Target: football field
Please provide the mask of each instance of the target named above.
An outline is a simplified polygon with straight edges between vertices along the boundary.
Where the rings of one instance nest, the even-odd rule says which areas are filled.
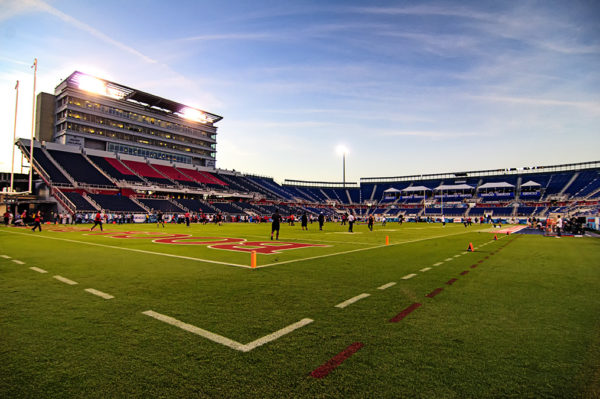
[[[356,225],[352,234],[343,226],[328,222],[321,232],[315,222],[307,231],[283,223],[279,241],[270,239],[270,224],[180,225],[104,225],[104,231],[89,231],[90,225],[44,225],[42,233],[20,228],[0,228],[0,397],[199,397],[230,398],[307,397],[599,397],[600,385],[600,240],[592,238],[551,238],[529,235],[493,233],[488,225],[388,224],[369,231],[366,225]],[[251,267],[252,250],[256,252],[256,268]]]

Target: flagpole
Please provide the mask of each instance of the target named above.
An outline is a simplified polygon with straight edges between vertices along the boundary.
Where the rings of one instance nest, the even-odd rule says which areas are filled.
[[[16,92],[15,111],[14,128],[13,132],[12,153],[11,171],[10,190],[11,194],[14,190],[13,191],[14,176],[14,164],[15,148],[16,134],[17,118],[18,106],[19,84],[19,80],[17,80],[15,88]]]
[[[29,161],[30,165],[29,186],[29,193],[32,193],[32,191],[33,162],[34,140],[35,115],[36,95],[35,97],[36,87],[37,63],[37,58],[35,58],[32,68],[34,68],[34,72],[33,95],[32,118],[31,138],[30,147],[30,157]]]

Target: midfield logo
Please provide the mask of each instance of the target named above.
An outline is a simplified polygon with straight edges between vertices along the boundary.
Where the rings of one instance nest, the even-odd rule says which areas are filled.
[[[290,250],[312,247],[327,247],[327,245],[276,241],[248,241],[242,238],[222,237],[204,237],[194,236],[187,234],[168,234],[156,232],[128,231],[126,232],[99,232],[89,233],[86,235],[101,235],[117,239],[145,239],[150,240],[155,243],[177,245],[206,245],[208,248],[215,249],[244,252],[250,252],[255,251],[260,254],[275,254]]]

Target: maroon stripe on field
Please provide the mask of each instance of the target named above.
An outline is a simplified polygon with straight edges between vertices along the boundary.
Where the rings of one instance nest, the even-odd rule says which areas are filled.
[[[484,259],[488,259],[489,257],[490,256],[485,256]]]
[[[484,262],[484,260],[479,260],[480,261],[476,262],[480,264]]]
[[[326,377],[329,373],[339,366],[340,364],[351,356],[364,346],[364,344],[360,342],[355,342],[333,357],[328,361],[311,372],[310,375],[315,378],[322,378]]]
[[[451,285],[458,280],[455,278],[453,278],[451,279],[444,284]]]
[[[443,288],[438,288],[434,290],[433,291],[426,295],[424,296],[431,298],[435,297],[437,295],[443,291]]]
[[[469,273],[469,271],[467,270],[464,271],[459,274],[462,275],[463,275],[463,276]]]
[[[471,268],[476,268],[477,266],[477,264],[474,264],[469,267]]]
[[[402,311],[397,315],[388,321],[394,323],[400,321],[411,313],[415,310],[422,306],[422,304],[420,303],[413,303],[413,304],[409,306]]]

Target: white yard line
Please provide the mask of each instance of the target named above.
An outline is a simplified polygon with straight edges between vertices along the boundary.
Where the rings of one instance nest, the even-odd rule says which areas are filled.
[[[451,257],[447,258],[444,260],[447,262],[453,260],[453,258]]]
[[[409,274],[401,278],[404,280],[406,280],[412,278],[416,276],[416,274]]]
[[[461,256],[461,254],[456,254],[458,255],[454,255],[454,258],[457,258]]]
[[[244,265],[197,258],[172,254],[150,251],[131,248],[114,246],[84,241],[74,240],[62,238],[39,235],[32,235],[24,233],[14,232],[9,232],[4,230],[0,230],[0,233],[4,232],[4,233],[25,235],[29,237],[56,240],[74,243],[101,247],[127,251],[148,254],[195,261],[239,267],[246,268],[250,268],[250,265]]]
[[[463,252],[460,254],[464,255],[468,253],[467,251]]]
[[[77,285],[78,283],[69,279],[66,278],[59,275],[55,275],[54,278],[60,281],[69,285]]]
[[[344,308],[350,305],[351,304],[356,302],[362,299],[371,296],[369,295],[371,294],[363,293],[359,295],[349,299],[343,302],[336,305],[335,306],[335,307],[340,308]]]
[[[166,323],[203,337],[220,344],[239,351],[247,352],[259,346],[263,345],[306,325],[312,322],[314,320],[306,318],[273,333],[246,344],[242,344],[238,342],[225,337],[200,328],[183,322],[168,316],[149,310],[141,313]]]
[[[261,268],[279,265],[299,262],[303,261],[323,258],[340,255],[357,252],[364,251],[381,248],[390,247],[424,241],[435,239],[448,237],[472,233],[474,232],[462,232],[460,233],[443,235],[439,236],[428,237],[419,239],[403,241],[388,245],[381,245],[365,248],[356,249],[352,250],[317,256],[278,262],[257,266],[257,268]]]
[[[105,299],[113,299],[114,297],[114,296],[91,288],[87,288],[87,289],[83,290],[94,295],[96,295]]]
[[[12,261],[15,263],[22,265],[26,263],[19,260],[13,259]]]
[[[385,284],[377,288],[380,290],[384,290],[393,286],[396,285],[396,282],[392,282]]]
[[[422,272],[426,272],[432,269],[429,267],[427,267],[419,270]]]
[[[356,245],[354,244],[363,245],[370,245],[373,243],[355,242],[340,241],[328,240],[313,239],[303,238],[285,238],[284,240],[282,236],[283,241],[294,242],[300,242],[300,243],[305,241],[312,242],[324,243],[341,244],[345,244]],[[262,238],[266,240],[269,238],[267,237],[266,239],[264,235],[244,235],[244,237],[251,237]]]
[[[45,270],[37,267],[30,267],[30,269],[39,273],[49,273]]]
[[[0,257],[4,258],[5,259],[11,259],[11,257],[7,255],[0,255]]]
[[[439,266],[445,262],[438,262],[434,264],[432,265],[434,266]]]

